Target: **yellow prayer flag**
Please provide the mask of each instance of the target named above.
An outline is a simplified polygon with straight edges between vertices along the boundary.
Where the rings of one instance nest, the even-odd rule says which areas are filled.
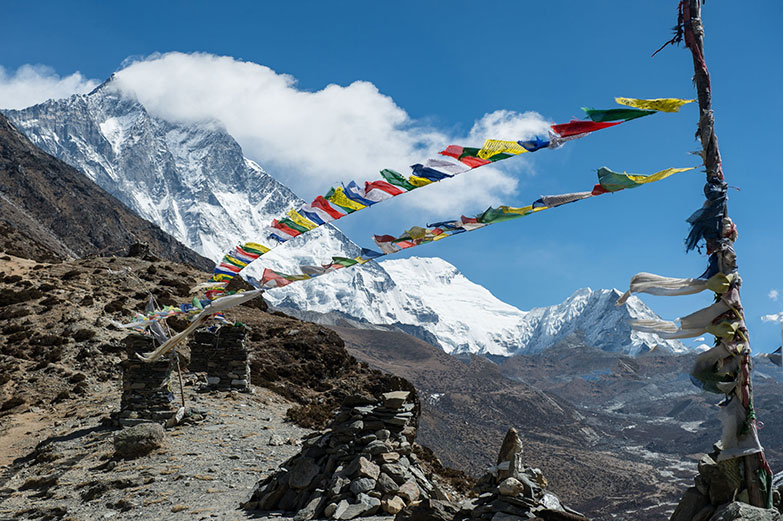
[[[688,167],[686,168],[670,168],[648,175],[626,174],[628,178],[636,183],[643,184],[658,181],[677,173],[692,170],[696,167]]]
[[[501,206],[498,208],[504,212],[502,213],[513,214],[517,214],[523,216],[538,210],[539,209],[533,209],[532,204],[524,207],[517,207]]]
[[[425,186],[432,183],[433,181],[422,177],[411,175],[408,180],[409,183],[417,187],[420,187]]]
[[[294,222],[299,225],[306,228],[307,230],[311,230],[317,227],[317,225],[305,217],[298,213],[295,209],[292,209],[287,212],[287,216]]]
[[[478,157],[487,160],[498,154],[505,153],[516,155],[524,153],[528,151],[518,143],[514,141],[497,140],[493,139],[487,139],[481,149],[478,153]]]
[[[307,280],[311,278],[309,275],[303,274],[297,274],[295,275],[283,275],[283,278],[290,281],[294,282],[295,281],[300,281]]]
[[[661,98],[657,99],[639,99],[618,97],[614,100],[619,104],[620,104],[640,109],[649,110],[653,110],[665,112],[678,112],[682,105],[696,101],[693,99]]]
[[[240,267],[244,267],[248,265],[248,263],[239,259],[236,258],[229,255],[225,255],[223,261],[236,266]]]
[[[333,192],[331,196],[327,198],[329,201],[333,202],[339,206],[350,209],[355,210],[359,210],[367,207],[348,198],[345,194],[342,187],[337,187]]]
[[[250,249],[255,250],[264,254],[270,251],[270,248],[267,247],[261,244],[252,242],[248,242],[241,246],[244,250]]]

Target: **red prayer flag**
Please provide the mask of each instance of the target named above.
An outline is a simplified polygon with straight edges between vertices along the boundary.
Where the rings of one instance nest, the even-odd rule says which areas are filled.
[[[268,268],[265,268],[261,280],[262,284],[273,281],[276,283],[276,287],[282,287],[287,285],[292,282],[286,279],[276,272]]]
[[[319,195],[315,199],[311,204],[312,207],[317,208],[322,210],[328,214],[335,219],[339,219],[347,214],[340,212],[330,205],[329,201],[327,201],[324,197]]]
[[[289,227],[284,224],[280,223],[277,219],[274,219],[272,223],[272,227],[276,228],[293,237],[295,237],[301,234],[299,231]]]
[[[440,152],[441,155],[449,156],[458,159],[462,156],[463,152],[463,147],[456,145],[449,145],[445,150]]]
[[[584,133],[587,133],[617,125],[624,121],[610,122],[598,122],[577,120],[573,120],[568,123],[552,125],[551,127],[556,133],[562,137],[566,137]]]
[[[395,196],[405,192],[405,191],[385,181],[381,180],[378,180],[373,182],[365,182],[365,194],[374,189],[379,189],[393,196]]]

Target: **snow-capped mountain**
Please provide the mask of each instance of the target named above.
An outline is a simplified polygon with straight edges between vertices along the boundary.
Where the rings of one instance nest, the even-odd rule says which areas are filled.
[[[216,261],[234,244],[253,239],[267,242],[261,233],[271,220],[303,201],[244,155],[238,143],[215,122],[187,125],[172,123],[152,116],[138,101],[125,97],[112,88],[111,79],[90,93],[46,102],[26,109],[5,111],[10,120],[39,147],[80,170],[144,218],[150,220],[194,250]],[[439,258],[415,258],[369,263],[358,269],[342,270],[316,280],[298,283],[266,293],[273,306],[318,313],[339,313],[370,324],[393,325],[437,344],[450,353],[468,352],[507,355],[538,352],[576,332],[582,332],[589,344],[606,350],[636,353],[660,346],[675,352],[685,349],[679,341],[663,341],[653,335],[631,332],[625,321],[630,318],[651,318],[656,316],[635,296],[623,307],[615,307],[616,294],[608,290],[580,290],[560,305],[524,312],[495,298],[488,290],[466,279],[455,267]],[[263,257],[263,266],[294,273],[300,264],[318,264],[336,255],[357,256],[359,248],[334,227],[325,226],[281,246]],[[258,276],[252,266],[248,274]]]
[[[238,143],[215,122],[186,125],[171,123],[152,116],[139,102],[117,93],[111,79],[90,93],[59,100],[53,100],[21,110],[5,111],[10,120],[40,148],[78,169],[141,216],[157,224],[165,231],[196,251],[216,261],[231,247],[241,241],[254,240],[267,241],[259,235],[264,226],[302,200],[253,162],[245,158]],[[328,244],[328,257],[336,253],[358,253],[358,249],[339,232],[329,226],[297,242]]]
[[[621,291],[580,289],[562,303],[554,306],[523,311],[498,299],[485,288],[470,281],[452,265],[442,259],[412,257],[408,259],[388,260],[379,263],[390,279],[358,270],[347,270],[336,275],[285,287],[268,293],[268,299],[278,306],[324,313],[340,309],[342,313],[372,324],[415,326],[434,336],[442,348],[449,353],[473,352],[504,356],[538,353],[573,334],[581,334],[587,344],[604,350],[635,355],[657,347],[670,352],[683,352],[687,350],[680,341],[663,340],[655,335],[630,331],[628,319],[658,318],[641,300],[633,295],[623,307],[614,305]]]

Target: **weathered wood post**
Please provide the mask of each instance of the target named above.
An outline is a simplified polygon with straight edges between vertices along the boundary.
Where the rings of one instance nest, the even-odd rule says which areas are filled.
[[[687,247],[693,247],[700,236],[706,240],[708,254],[712,254],[711,263],[717,262],[717,268],[726,274],[736,269],[736,258],[732,244],[737,235],[733,223],[729,220],[726,205],[726,188],[717,138],[714,127],[714,115],[711,103],[711,89],[710,78],[704,56],[704,29],[701,18],[701,0],[683,0],[680,4],[680,28],[687,48],[691,51],[694,68],[694,82],[697,92],[700,115],[697,133],[702,145],[702,156],[706,170],[707,184],[704,190],[708,200],[704,207],[714,210],[711,216],[711,227],[715,229],[706,228],[695,236],[693,230]],[[740,360],[737,388],[734,392],[747,412],[746,419],[746,432],[743,436],[756,436],[751,376],[750,347],[745,329],[744,333],[744,344],[736,353]],[[760,472],[770,472],[762,451],[743,456],[744,479],[750,505],[766,507],[769,492],[761,481]],[[736,314],[744,329],[744,312],[737,296]],[[693,225],[694,216],[690,220]]]

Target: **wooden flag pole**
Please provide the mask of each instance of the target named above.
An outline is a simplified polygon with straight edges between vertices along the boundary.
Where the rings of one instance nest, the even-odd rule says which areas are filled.
[[[704,57],[704,30],[701,17],[701,0],[681,0],[681,22],[686,45],[692,54],[694,69],[694,82],[697,92],[700,115],[697,134],[702,144],[702,155],[706,171],[708,185],[724,184],[724,178],[717,138],[714,128],[714,115],[711,102],[711,88],[709,74]],[[760,471],[770,471],[762,452],[742,457],[745,481],[749,504],[763,508],[767,506],[767,498],[760,479]],[[737,394],[737,399],[741,399],[745,407],[749,412],[748,416],[751,429],[755,432],[755,420],[752,415],[753,407],[752,388],[750,374],[750,345],[746,342],[743,351],[737,355],[740,359],[740,370],[738,378],[738,386],[740,390]],[[708,239],[708,251],[716,251],[720,246],[717,242],[713,243]],[[740,317],[744,322],[744,313],[741,306],[738,306]]]

